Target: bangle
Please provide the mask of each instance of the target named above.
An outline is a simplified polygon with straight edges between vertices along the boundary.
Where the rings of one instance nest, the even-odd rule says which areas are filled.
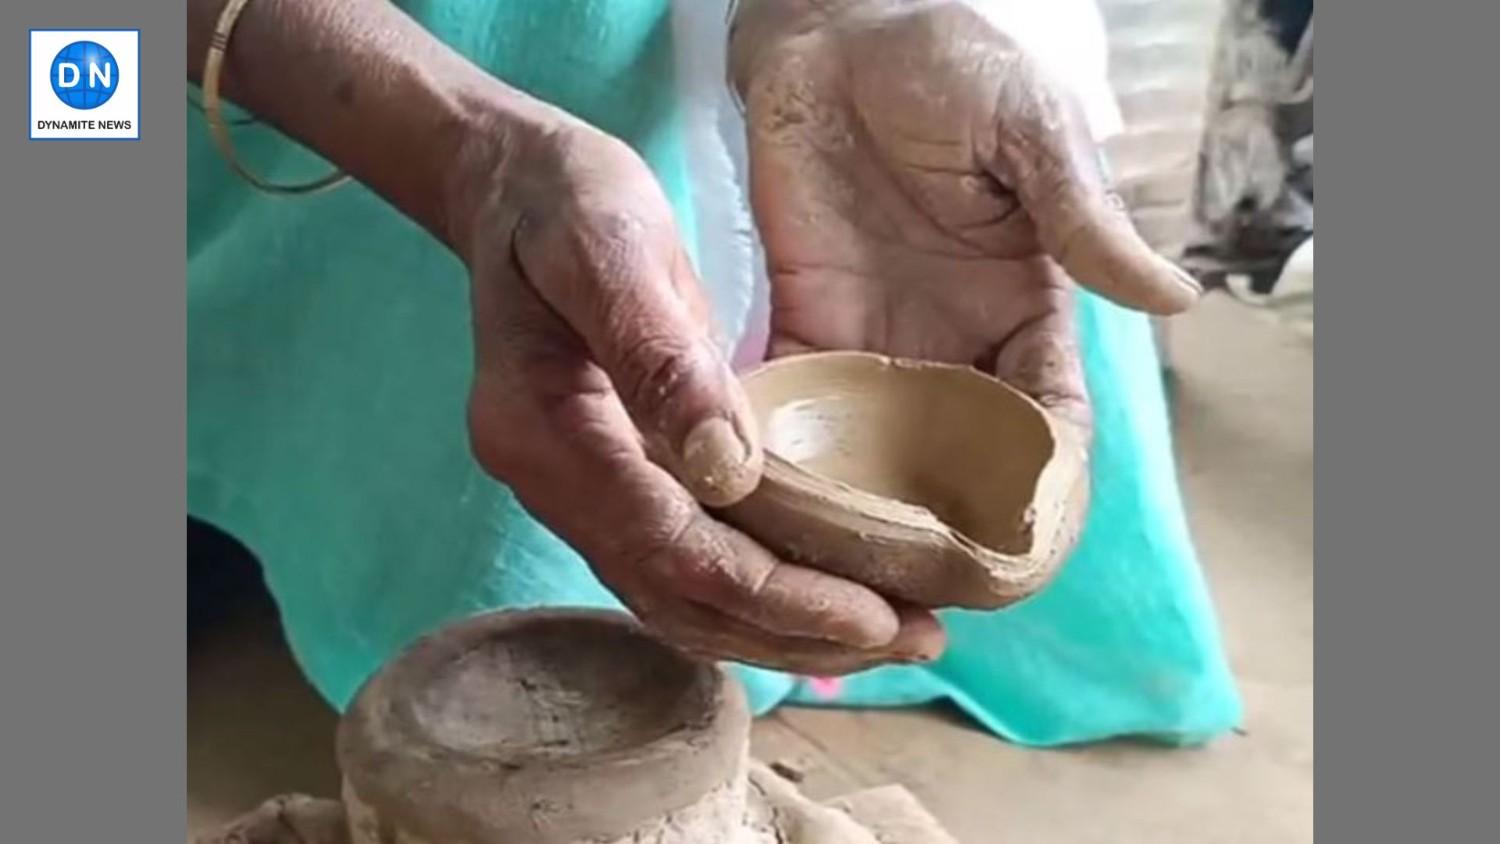
[[[253,187],[263,192],[278,195],[303,195],[322,191],[339,185],[348,180],[348,174],[338,171],[311,182],[289,185],[271,183],[251,172],[240,163],[235,152],[229,130],[221,111],[220,81],[225,55],[233,29],[249,0],[228,0],[217,21],[206,56],[202,77],[202,108],[211,133],[221,154],[232,171]]]

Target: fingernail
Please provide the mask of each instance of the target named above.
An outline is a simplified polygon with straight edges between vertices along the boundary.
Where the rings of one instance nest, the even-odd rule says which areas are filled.
[[[1178,282],[1193,292],[1195,296],[1199,295],[1203,292],[1203,288],[1195,277],[1174,263],[1167,262]]]
[[[689,486],[702,502],[711,506],[726,506],[740,500],[752,490],[755,480],[750,449],[730,421],[721,417],[712,417],[697,424],[685,439],[682,452],[682,462]]]

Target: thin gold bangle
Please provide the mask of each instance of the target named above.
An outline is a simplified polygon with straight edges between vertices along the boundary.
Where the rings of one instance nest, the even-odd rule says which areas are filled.
[[[226,124],[233,127],[255,125],[261,122],[256,116],[247,114],[246,116],[234,118],[226,118]],[[186,97],[187,104],[193,109],[201,114],[205,112],[202,102],[188,93]]]
[[[336,187],[349,179],[348,175],[338,170],[315,181],[300,184],[286,185],[271,183],[251,172],[240,163],[234,149],[228,126],[221,112],[220,81],[225,56],[232,31],[249,0],[228,0],[217,21],[206,57],[202,78],[202,106],[205,117],[219,151],[232,171],[249,184],[262,192],[279,195],[305,195]]]

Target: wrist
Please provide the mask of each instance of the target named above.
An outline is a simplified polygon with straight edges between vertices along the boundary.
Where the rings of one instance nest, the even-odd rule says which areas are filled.
[[[226,96],[351,175],[458,253],[473,210],[475,185],[493,183],[493,174],[504,166],[512,140],[558,119],[559,112],[509,87],[458,55],[387,0],[255,0],[242,11],[226,51],[221,83]],[[188,78],[197,80],[223,0],[189,0]]]

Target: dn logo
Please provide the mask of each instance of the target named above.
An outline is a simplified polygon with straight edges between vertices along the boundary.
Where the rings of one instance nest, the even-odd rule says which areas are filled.
[[[63,48],[54,59],[51,68],[51,85],[58,98],[67,105],[82,110],[94,109],[106,103],[114,94],[119,82],[119,69],[113,55],[103,45],[90,41],[77,41]]]

